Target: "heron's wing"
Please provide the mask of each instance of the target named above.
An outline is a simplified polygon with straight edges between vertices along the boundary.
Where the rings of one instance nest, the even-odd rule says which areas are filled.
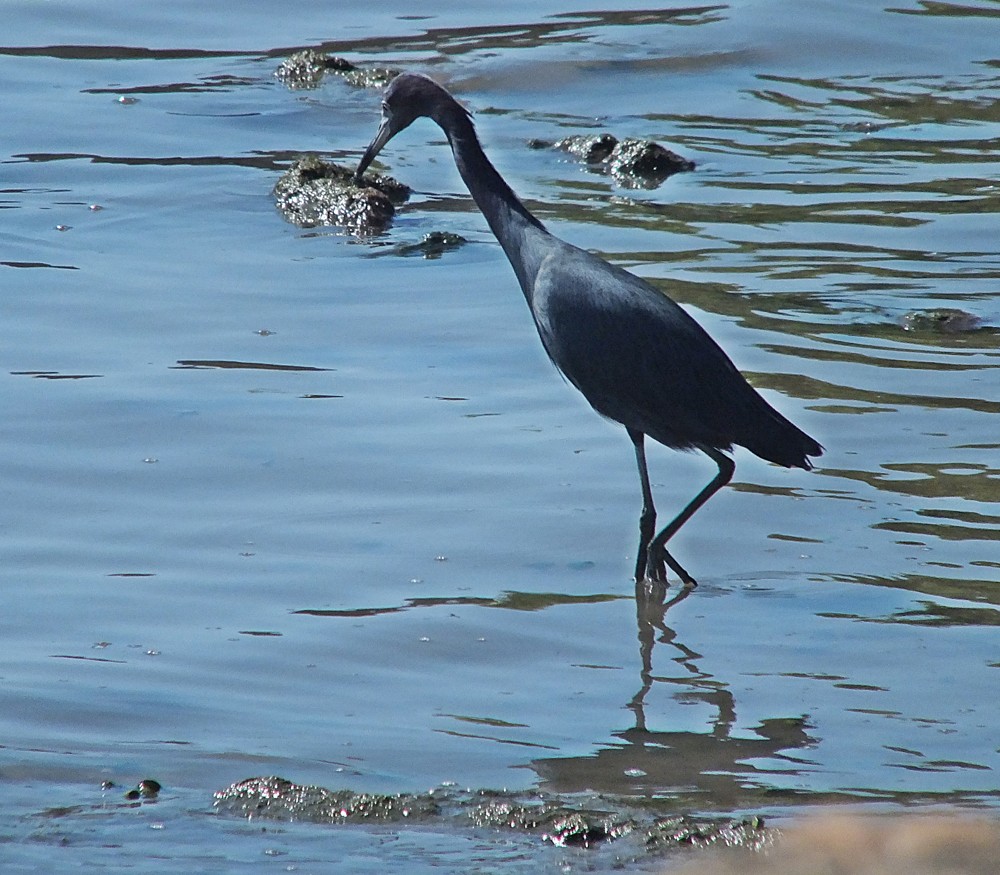
[[[770,459],[775,453],[761,453],[758,447],[786,440],[781,430],[787,426],[801,435],[752,388],[713,339],[682,308],[648,283],[586,252],[568,245],[549,256],[535,280],[533,308],[540,336],[553,361],[599,413],[680,450],[703,444],[725,450],[737,442]]]

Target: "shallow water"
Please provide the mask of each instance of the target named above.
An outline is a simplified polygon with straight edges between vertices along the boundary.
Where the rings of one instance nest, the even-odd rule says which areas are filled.
[[[7,85],[0,196],[0,400],[0,539],[0,857],[11,871],[94,864],[156,872],[339,864],[353,871],[604,869],[615,857],[549,848],[530,837],[291,826],[272,841],[254,825],[210,816],[212,791],[253,774],[384,793],[421,790],[443,783],[676,798],[679,810],[786,814],[819,802],[997,807],[1000,523],[997,422],[1000,354],[1000,56],[995,5],[828,3],[743,3],[660,12],[623,2],[600,14],[562,3],[512,5],[361,3],[329,17],[268,2],[244,4],[236,21],[207,4],[72,4],[6,3],[0,76]],[[547,363],[508,265],[462,186],[437,128],[419,123],[384,151],[379,165],[416,190],[388,233],[373,240],[282,223],[269,194],[283,167],[304,150],[355,163],[377,126],[378,95],[331,76],[316,90],[289,91],[271,75],[283,56],[309,46],[374,65],[421,69],[446,82],[475,113],[483,143],[500,171],[554,232],[656,282],[694,313],[772,401],[828,448],[815,472],[784,471],[737,450],[737,477],[671,543],[701,586],[662,618],[637,615],[631,573],[640,495],[630,445],[621,429],[600,420]],[[530,150],[525,142],[595,130],[655,139],[699,164],[651,191],[624,187],[559,152]],[[662,516],[679,507],[713,474],[710,461],[651,448],[649,461]],[[958,308],[982,320],[975,331],[904,330],[907,313]],[[396,254],[434,229],[461,233],[471,244],[433,260]],[[127,806],[121,790],[148,776],[165,785],[158,802]]]

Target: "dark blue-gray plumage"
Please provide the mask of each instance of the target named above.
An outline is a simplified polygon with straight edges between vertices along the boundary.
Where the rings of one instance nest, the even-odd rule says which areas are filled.
[[[405,73],[392,80],[383,97],[381,126],[357,167],[356,181],[387,142],[419,117],[429,117],[442,128],[450,144],[459,173],[511,263],[531,311],[543,345],[551,360],[599,413],[624,425],[633,443],[640,473],[643,499],[636,579],[663,582],[669,565],[687,587],[696,583],[668,552],[665,545],[683,524],[719,489],[730,481],[736,465],[724,452],[739,444],[763,459],[788,467],[812,468],[809,457],[821,455],[823,447],[772,408],[747,381],[702,327],[670,298],[641,279],[551,235],[517,197],[482,152],[470,115],[445,89],[424,75]],[[656,516],[644,452],[645,434],[672,449],[702,451],[716,462],[720,472],[671,523],[654,536]]]

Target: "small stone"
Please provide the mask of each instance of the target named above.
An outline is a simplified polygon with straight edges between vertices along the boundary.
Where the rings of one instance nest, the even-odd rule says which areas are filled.
[[[161,784],[157,781],[153,779],[143,779],[139,783],[137,788],[141,795],[148,798],[154,797],[159,793],[162,788]]]
[[[436,259],[446,252],[459,248],[468,241],[460,235],[451,232],[433,231],[425,235],[419,243],[402,245],[395,250],[402,255],[420,254],[426,259]]]

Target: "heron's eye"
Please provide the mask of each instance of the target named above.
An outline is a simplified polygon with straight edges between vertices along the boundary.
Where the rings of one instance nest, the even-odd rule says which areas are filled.
[[[389,114],[390,108],[388,102],[382,100],[381,106],[381,110],[383,114]]]

